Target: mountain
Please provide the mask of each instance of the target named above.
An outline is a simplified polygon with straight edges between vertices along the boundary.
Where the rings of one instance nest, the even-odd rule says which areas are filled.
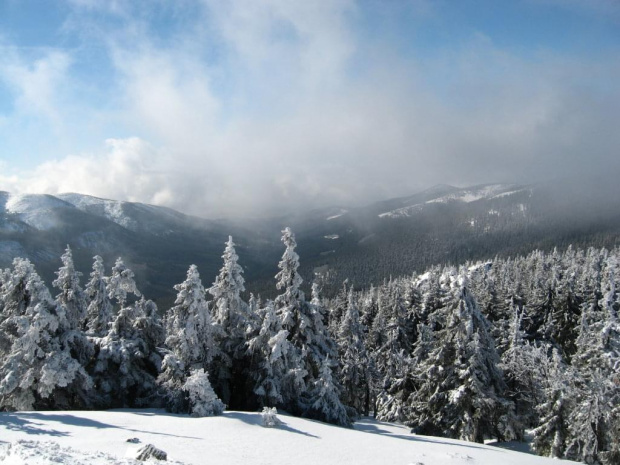
[[[278,464],[399,465],[412,464],[435,465],[449,464],[454,465],[550,465],[577,463],[540,457],[510,450],[515,447],[526,448],[524,443],[502,443],[503,448],[448,439],[414,435],[406,427],[365,418],[357,422],[353,428],[343,428],[301,418],[279,415],[282,425],[268,428],[261,426],[261,413],[226,411],[222,416],[197,418],[149,409],[145,410],[72,411],[1,413],[0,432],[0,461],[13,464],[44,465],[59,464],[68,465],[89,464],[102,465],[147,463],[134,460],[140,447],[151,444],[167,453],[169,463],[191,465],[214,463],[222,465]]]
[[[571,245],[612,247],[620,243],[620,185],[613,177],[594,180],[565,180],[533,185],[489,184],[461,188],[447,185],[440,185],[409,196],[390,199],[361,207],[337,206],[287,214],[279,217],[248,220],[210,220],[189,216],[164,207],[105,199],[80,194],[40,195],[14,195],[0,191],[0,268],[9,267],[13,258],[19,256],[31,259],[49,285],[61,263],[59,258],[68,243],[72,248],[78,269],[88,276],[94,254],[102,255],[108,269],[120,255],[135,273],[140,289],[149,297],[167,305],[174,299],[173,285],[182,281],[190,264],[198,265],[204,285],[210,285],[222,264],[221,257],[228,234],[234,238],[249,290],[270,298],[276,293],[274,276],[283,250],[279,232],[288,225],[296,233],[305,285],[318,277],[326,294],[334,294],[346,278],[356,286],[367,286],[395,276],[406,275],[434,265],[526,253],[536,248],[546,250]]]
[[[332,294],[346,278],[356,286],[364,286],[397,276],[410,274],[436,264],[453,263],[527,253],[534,249],[549,250],[555,247],[564,248],[571,244],[583,246],[611,247],[620,244],[620,185],[613,177],[594,180],[566,180],[530,185],[504,184],[487,184],[462,188],[440,185],[411,196],[388,200],[358,208],[327,209],[281,219],[282,223],[289,223],[297,233],[303,273],[308,277],[319,274],[325,282],[325,288]]]
[[[0,191],[0,267],[8,267],[15,256],[27,258],[34,262],[39,272],[49,284],[59,266],[59,258],[68,243],[72,248],[77,267],[87,276],[90,271],[95,253],[101,255],[109,269],[120,255],[135,273],[142,290],[149,298],[171,300],[173,293],[172,285],[182,281],[190,264],[198,265],[207,286],[221,267],[221,254],[229,234],[233,235],[238,243],[239,252],[243,256],[248,277],[252,279],[254,271],[264,269],[262,258],[265,254],[261,247],[262,236],[239,225],[188,216],[167,208],[137,203],[103,199],[79,194],[43,195],[14,195]],[[276,244],[279,237],[274,237],[272,242]],[[269,256],[273,261],[278,258]]]

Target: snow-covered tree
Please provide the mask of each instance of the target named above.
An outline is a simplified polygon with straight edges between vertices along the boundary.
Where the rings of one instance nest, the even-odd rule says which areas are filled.
[[[201,368],[193,370],[182,387],[188,393],[191,415],[195,417],[203,417],[219,415],[224,411],[225,406],[217,396],[212,388],[208,378],[208,373]]]
[[[61,258],[63,265],[57,273],[57,278],[52,284],[61,292],[56,296],[57,310],[60,318],[58,332],[59,341],[63,350],[68,350],[84,369],[86,368],[94,354],[94,349],[92,343],[81,330],[85,321],[86,311],[86,299],[79,282],[80,273],[75,270],[71,249],[68,245],[65,253]],[[65,397],[64,404],[73,407],[84,407],[90,404],[88,398],[89,394],[80,387],[85,386],[90,387],[90,379],[80,383],[73,383],[61,391],[56,393],[56,398]],[[83,375],[83,369],[79,375]]]
[[[118,258],[112,270],[112,274],[107,279],[107,283],[106,290],[108,294],[108,298],[116,300],[120,308],[124,307],[127,300],[127,294],[133,294],[137,297],[141,297],[141,293],[138,290],[134,278],[134,273],[128,268],[126,266],[121,258]]]
[[[326,358],[322,363],[318,378],[314,382],[310,391],[309,402],[310,406],[303,415],[313,418],[343,426],[349,426],[350,422],[346,409],[340,400],[340,390],[336,381],[333,376],[330,359]]]
[[[151,301],[143,298],[133,304],[122,306],[112,323],[106,336],[96,339],[96,360],[92,369],[98,392],[104,406],[125,407],[132,407],[148,405],[156,395],[157,387],[156,379],[161,368],[162,358],[158,348],[164,343],[164,331],[158,316],[156,305]],[[119,259],[108,284],[108,296],[114,296],[120,302],[126,303],[127,292],[138,294],[131,270],[125,267]]]
[[[569,416],[575,396],[574,385],[574,376],[569,372],[569,368],[565,366],[557,349],[554,348],[551,360],[549,360],[543,372],[544,380],[545,401],[536,408],[540,416],[539,426],[533,430],[534,439],[533,444],[534,449],[538,454],[556,458],[564,457],[568,433]]]
[[[277,282],[276,286],[282,293],[276,297],[274,304],[282,323],[283,328],[292,331],[296,331],[299,327],[300,323],[299,318],[299,306],[304,297],[303,292],[299,289],[303,281],[298,272],[299,264],[299,257],[295,250],[297,245],[293,232],[287,227],[282,232],[282,241],[286,247],[285,251],[278,265],[279,271],[276,275]]]
[[[56,296],[56,300],[63,311],[66,322],[65,325],[68,330],[76,330],[81,327],[86,314],[86,303],[84,293],[79,284],[79,278],[83,274],[75,270],[71,249],[68,245],[65,251],[61,258],[63,265],[57,273],[57,278],[53,281],[52,285],[60,290],[60,294]]]
[[[90,334],[97,337],[103,336],[107,333],[110,324],[114,317],[113,306],[108,295],[107,286],[107,281],[105,274],[103,259],[99,255],[95,256],[90,279],[85,288],[85,293],[88,304],[85,327]]]
[[[489,324],[480,311],[473,297],[468,290],[466,277],[461,275],[454,285],[453,302],[448,306],[442,320],[443,329],[439,332],[435,348],[431,351],[429,359],[419,368],[426,373],[426,381],[435,385],[437,389],[423,389],[417,392],[413,401],[418,410],[417,416],[424,419],[417,432],[443,435],[482,443],[484,437],[498,437],[502,439],[511,439],[519,435],[512,417],[512,404],[502,397],[505,389],[502,373],[499,367],[499,358],[489,333]],[[425,399],[420,397],[424,393],[431,396]]]
[[[340,371],[340,383],[343,389],[343,403],[355,409],[358,414],[368,414],[369,407],[370,387],[369,362],[364,340],[364,333],[359,317],[359,312],[352,289],[349,293],[348,304],[339,329],[337,342],[339,347]]]
[[[295,356],[288,358],[287,377],[283,382],[284,401],[289,411],[302,413],[307,407],[307,403],[301,397],[320,375],[321,367],[326,359],[335,356],[335,344],[323,322],[322,309],[306,301],[304,294],[300,289],[302,279],[298,272],[299,264],[299,257],[295,251],[296,245],[295,237],[289,227],[282,231],[282,241],[286,247],[281,260],[278,265],[280,270],[276,276],[277,287],[281,292],[273,302],[282,327],[288,334],[287,338],[295,350]]]
[[[196,265],[191,265],[187,273],[187,278],[183,283],[173,286],[178,293],[173,307],[169,309],[166,315],[166,329],[167,335],[165,343],[170,352],[166,355],[159,380],[168,392],[168,408],[172,411],[180,411],[184,409],[179,399],[180,391],[187,377],[192,369],[207,369],[213,356],[217,350],[214,345],[213,334],[213,328],[204,289]]]
[[[244,284],[243,271],[239,263],[232,238],[230,235],[222,257],[224,263],[213,285],[208,291],[213,296],[212,309],[212,317],[216,327],[215,340],[221,351],[216,357],[215,365],[218,370],[212,371],[214,387],[225,403],[233,408],[243,408],[247,399],[244,393],[248,385],[247,372],[248,362],[245,358],[246,348],[246,334],[251,330],[247,304],[241,299],[241,294],[245,289]]]
[[[79,383],[81,389],[88,390],[90,386],[90,379],[78,361],[72,357],[68,346],[62,343],[59,336],[64,318],[50,295],[48,290],[28,260],[15,259],[13,263],[13,271],[4,283],[2,291],[4,303],[0,327],[0,408],[12,410],[27,410],[39,407],[53,407],[59,404],[67,409],[73,405],[64,405],[65,399],[56,399],[54,395],[58,388],[65,388],[74,383]]]
[[[224,332],[229,335],[229,340],[224,342],[228,345],[238,343],[243,340],[246,329],[248,306],[241,298],[241,293],[245,291],[243,269],[238,263],[238,256],[235,250],[235,245],[230,235],[222,256],[224,264],[209,291],[213,298],[213,319],[216,324],[220,325]],[[244,347],[224,347],[229,353],[238,352],[243,352]]]
[[[280,321],[275,312],[273,302],[268,301],[263,312],[262,324],[257,334],[248,341],[248,351],[252,358],[251,370],[255,383],[253,390],[258,399],[259,404],[266,407],[281,406],[284,402],[282,381],[287,378],[288,370],[297,361],[288,359],[295,358],[296,353],[294,348],[287,339],[288,331],[282,329]]]

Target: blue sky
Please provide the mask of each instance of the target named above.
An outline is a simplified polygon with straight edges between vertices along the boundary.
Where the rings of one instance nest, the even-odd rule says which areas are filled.
[[[270,213],[299,206],[358,203],[413,192],[434,183],[529,182],[590,171],[619,169],[617,122],[620,118],[620,4],[615,0],[318,0],[314,1],[274,0],[0,0],[0,190],[54,193],[74,191],[100,196],[161,204],[203,216]]]

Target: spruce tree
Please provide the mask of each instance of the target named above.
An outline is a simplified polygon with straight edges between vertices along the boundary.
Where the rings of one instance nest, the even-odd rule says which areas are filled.
[[[213,296],[212,309],[212,318],[215,325],[215,343],[220,347],[221,353],[216,356],[215,365],[218,369],[212,372],[214,388],[222,400],[233,409],[254,407],[247,402],[252,401],[245,395],[249,388],[251,382],[248,378],[249,361],[246,357],[246,336],[252,331],[251,322],[248,312],[248,305],[241,299],[241,293],[245,291],[243,271],[239,263],[232,238],[230,235],[222,257],[224,263],[213,285],[208,291]]]
[[[86,315],[86,301],[84,293],[79,283],[80,272],[75,271],[71,248],[68,246],[61,258],[63,265],[57,273],[57,279],[52,283],[60,292],[56,297],[57,309],[59,316],[58,336],[62,349],[67,351],[79,362],[83,369],[79,371],[79,376],[84,376],[80,383],[72,383],[61,391],[56,393],[55,399],[66,407],[77,408],[90,406],[89,393],[84,390],[83,386],[90,388],[91,384],[90,378],[85,376],[85,369],[90,362],[94,354],[93,344],[85,335],[82,330]]]
[[[183,283],[175,285],[174,289],[178,292],[174,306],[168,310],[165,321],[167,336],[165,340],[165,344],[169,352],[165,357],[159,381],[166,389],[167,407],[172,412],[187,411],[187,406],[182,388],[191,370],[200,369],[207,370],[214,355],[217,351],[213,338],[213,328],[205,293],[196,265],[191,265],[188,270],[186,279]]]
[[[358,415],[363,413],[368,415],[370,390],[370,382],[368,368],[368,356],[365,347],[363,329],[360,321],[358,308],[354,298],[353,290],[351,288],[349,295],[347,309],[343,317],[339,330],[337,342],[339,347],[340,357],[340,382],[343,392],[342,399],[343,403],[355,409]]]
[[[108,294],[103,259],[99,255],[95,256],[90,279],[85,288],[85,294],[88,305],[86,313],[86,317],[85,328],[90,335],[97,337],[101,337],[107,334],[110,324],[114,317],[113,306]]]
[[[58,389],[66,388],[73,383],[79,384],[78,388],[87,391],[90,386],[90,379],[78,361],[73,358],[67,345],[61,342],[62,326],[65,316],[52,299],[48,290],[28,260],[14,259],[13,270],[4,283],[2,290],[4,307],[0,321],[0,408],[11,410],[30,410],[34,408],[53,408],[60,402],[60,406],[66,408],[73,406],[70,398],[65,405],[65,398],[56,399],[54,395]]]

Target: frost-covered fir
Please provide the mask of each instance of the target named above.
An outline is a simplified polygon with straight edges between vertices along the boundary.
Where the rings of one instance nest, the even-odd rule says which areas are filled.
[[[224,405],[215,393],[208,379],[208,373],[201,369],[193,370],[182,387],[188,393],[191,415],[195,417],[205,417],[219,415],[224,411]]]
[[[0,409],[17,410],[30,410],[34,408],[56,407],[67,408],[73,406],[64,404],[65,398],[57,398],[53,395],[59,388],[67,388],[73,383],[79,383],[79,387],[87,391],[90,386],[90,379],[79,362],[72,357],[69,346],[60,340],[64,331],[65,317],[51,297],[48,290],[28,260],[14,259],[13,270],[6,276],[2,286],[2,299],[4,306],[0,315]]]
[[[318,378],[314,382],[310,392],[310,405],[305,414],[306,416],[342,426],[350,426],[350,421],[346,409],[340,401],[340,390],[336,380],[333,377],[332,369],[330,360],[327,357],[322,363]]]
[[[85,329],[92,335],[97,337],[101,337],[105,335],[114,316],[112,303],[108,295],[107,284],[103,259],[97,255],[94,258],[90,279],[86,285],[85,290],[85,294],[88,304],[86,315]]]
[[[348,304],[339,329],[337,340],[340,351],[340,381],[343,391],[342,399],[345,404],[355,409],[358,415],[363,414],[368,415],[369,411],[370,384],[369,359],[365,345],[363,328],[360,322],[358,308],[351,288],[348,298]]]
[[[288,332],[287,339],[293,348],[287,362],[289,364],[286,368],[287,376],[282,390],[284,405],[290,411],[302,414],[306,411],[311,403],[308,399],[309,393],[319,376],[325,360],[336,355],[336,347],[323,322],[323,313],[320,307],[307,302],[303,292],[299,289],[303,281],[298,271],[299,265],[299,257],[295,251],[296,245],[295,237],[290,228],[285,228],[282,232],[282,241],[286,247],[278,266],[280,270],[276,276],[277,283],[276,288],[282,292],[275,298],[274,305],[282,328]]]
[[[89,397],[88,391],[91,387],[91,380],[86,374],[84,369],[89,363],[94,353],[94,348],[92,343],[81,330],[84,324],[86,315],[86,297],[79,283],[79,278],[83,274],[75,270],[71,248],[68,246],[61,258],[62,265],[57,273],[57,279],[51,284],[61,292],[56,297],[57,310],[60,317],[59,322],[58,336],[62,349],[68,351],[80,364],[83,369],[78,374],[81,379],[80,383],[73,383],[55,393],[55,400],[63,399],[62,403],[68,407],[89,407],[92,401]]]
[[[274,309],[273,302],[268,301],[263,311],[262,323],[258,333],[251,338],[248,343],[248,351],[251,356],[254,382],[253,392],[258,398],[259,404],[265,407],[270,407],[283,405],[284,401],[283,389],[290,388],[287,382],[290,378],[289,367],[294,366],[297,360],[289,360],[297,356],[295,349],[287,339],[288,331],[282,329],[281,323]]]
[[[249,362],[245,356],[247,335],[252,331],[252,320],[248,317],[248,304],[241,299],[241,294],[245,289],[244,285],[243,270],[239,264],[232,237],[229,236],[223,255],[223,265],[213,285],[208,291],[213,296],[212,309],[212,317],[214,324],[214,339],[219,351],[215,356],[214,369],[212,370],[214,387],[225,403],[233,408],[249,408],[247,397],[244,393],[250,383],[247,371]]]
[[[217,349],[214,344],[213,335],[213,328],[204,289],[196,265],[191,265],[187,273],[187,278],[183,283],[173,286],[178,293],[173,307],[169,309],[166,315],[166,335],[165,344],[169,352],[164,359],[159,380],[167,391],[167,408],[172,411],[177,412],[186,410],[182,387],[190,373],[192,369],[207,369]]]
[[[136,287],[132,272],[119,259],[108,283],[108,295],[115,296],[121,308],[111,324],[106,336],[96,339],[97,352],[93,370],[93,374],[101,404],[110,407],[136,407],[150,405],[157,393],[156,379],[161,368],[162,357],[158,350],[164,342],[164,331],[158,316],[156,304],[143,298],[133,304],[125,305],[129,291],[137,296],[141,295]]]
[[[119,307],[124,308],[128,294],[133,294],[137,297],[141,297],[141,293],[138,290],[134,278],[134,273],[126,266],[121,258],[118,258],[112,270],[112,274],[107,278],[106,283],[107,283],[106,290],[110,299],[115,299],[117,302]]]

